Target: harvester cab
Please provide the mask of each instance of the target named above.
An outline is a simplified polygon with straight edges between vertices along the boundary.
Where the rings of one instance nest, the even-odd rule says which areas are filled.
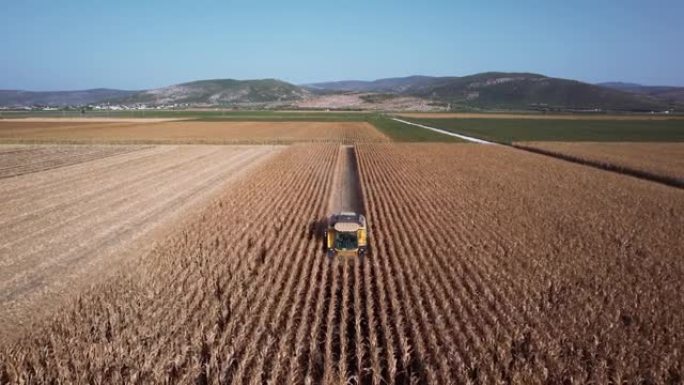
[[[328,221],[325,234],[325,242],[326,250],[329,256],[348,256],[361,257],[365,255],[367,251],[367,234],[366,221],[363,215],[353,212],[343,212],[331,215]]]

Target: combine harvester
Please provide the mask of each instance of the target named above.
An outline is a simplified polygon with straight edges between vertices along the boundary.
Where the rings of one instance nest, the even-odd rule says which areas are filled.
[[[326,243],[325,247],[329,256],[355,256],[364,257],[367,251],[367,230],[365,217],[361,214],[353,212],[342,212],[337,214],[333,214],[329,219],[324,239]]]
[[[368,236],[366,220],[364,215],[362,193],[359,181],[358,169],[355,150],[354,146],[346,145],[340,148],[338,156],[332,192],[329,202],[329,212],[333,213],[325,220],[325,231],[323,235],[324,245],[327,255],[331,257],[335,256],[346,257],[364,257],[368,250]]]

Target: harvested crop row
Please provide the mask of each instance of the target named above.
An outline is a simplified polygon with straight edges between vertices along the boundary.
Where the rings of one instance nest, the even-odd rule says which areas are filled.
[[[182,121],[170,122],[138,123],[91,123],[87,124],[42,122],[0,121],[0,142],[12,143],[172,143],[221,144],[275,144],[303,142],[323,142],[346,143],[369,142],[388,142],[388,138],[366,122],[221,122]]]
[[[375,301],[382,337],[376,337],[391,359],[384,361],[380,351],[370,354],[373,362],[385,362],[383,381],[403,383],[405,376],[416,377],[419,383],[587,383],[618,383],[645,380],[660,384],[682,379],[682,327],[684,323],[683,262],[684,195],[678,190],[509,149],[478,146],[428,145],[375,145],[357,147],[368,218],[371,225],[370,301]]]
[[[83,283],[117,269],[131,252],[137,257],[151,247],[152,233],[163,225],[169,223],[225,185],[228,181],[273,152],[274,147],[182,146],[159,146],[134,150],[126,146],[117,154],[68,166],[4,179],[0,185],[0,213],[0,317],[0,338],[11,335],[22,320],[39,318],[40,313],[54,310],[61,298],[82,287]],[[45,152],[38,151],[37,156],[52,154],[50,145]],[[84,152],[89,146],[82,146]]]
[[[571,157],[583,161],[587,161],[610,166],[616,169],[633,170],[659,177],[670,179],[684,185],[684,143],[641,143],[625,142],[621,143],[601,142],[519,142],[514,145],[525,148],[538,149],[546,151],[552,154],[558,154]]]
[[[57,168],[97,159],[144,149],[144,147],[138,146],[111,146],[107,145],[95,146],[72,146],[58,145],[50,146],[42,145],[38,146],[26,145],[0,145],[0,179],[15,176]]]
[[[325,335],[323,319],[312,329],[314,314],[311,310],[319,306],[337,309],[316,301],[329,298],[325,292],[329,278],[338,270],[322,257],[313,224],[325,213],[335,159],[338,153],[337,146],[294,147],[278,155],[268,167],[261,167],[176,234],[160,244],[137,268],[93,289],[92,294],[83,296],[62,314],[1,350],[2,376],[10,382],[25,380],[41,383],[57,378],[67,382],[138,380],[157,383],[168,380],[185,383],[208,378],[224,382],[247,383],[250,379],[271,377],[281,382],[288,377],[302,378],[308,372],[319,373],[325,347],[308,337]],[[311,344],[318,354],[307,371],[308,360],[296,355]]]

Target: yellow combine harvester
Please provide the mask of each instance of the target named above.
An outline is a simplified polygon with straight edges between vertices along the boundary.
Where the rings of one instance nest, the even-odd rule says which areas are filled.
[[[340,256],[357,256],[361,257],[365,255],[367,250],[367,234],[366,221],[363,215],[352,212],[342,212],[338,214],[334,214],[329,218],[325,234],[326,250],[329,256],[339,255]]]

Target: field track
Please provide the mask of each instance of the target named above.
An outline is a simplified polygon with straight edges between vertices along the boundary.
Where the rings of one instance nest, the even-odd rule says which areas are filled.
[[[159,146],[155,147],[79,146],[31,146],[21,152],[25,175],[4,179],[0,184],[0,194],[3,198],[0,204],[0,270],[0,340],[26,315],[36,318],[36,309],[45,309],[44,304],[53,302],[66,292],[74,291],[80,283],[105,274],[110,269],[116,270],[129,253],[139,258],[152,245],[151,232],[169,222],[191,207],[201,202],[233,177],[274,151],[272,147]],[[63,163],[67,166],[42,171],[46,163],[53,165]],[[0,160],[4,153],[0,148]],[[68,161],[60,163],[60,157]]]
[[[330,142],[334,143],[387,142],[388,138],[367,122],[289,122],[195,121],[153,122],[77,122],[24,122],[16,120],[0,120],[0,143],[70,143],[161,144],[287,144],[299,142]]]
[[[55,317],[0,348],[0,380],[42,383],[58,378],[64,382],[119,383],[338,384],[563,383],[573,384],[638,382],[676,383],[682,379],[684,306],[684,243],[684,196],[680,190],[497,146],[362,144],[355,149],[373,253],[364,261],[324,257],[315,225],[328,212],[330,197],[339,187],[336,170],[349,160],[339,145],[297,145],[284,150],[254,168],[249,177],[230,188],[130,268],[78,298]]]
[[[348,145],[340,146],[331,194],[329,200],[328,213],[331,214],[345,211],[349,211],[364,214],[363,200],[361,188],[359,179],[356,152],[354,146]]]
[[[442,134],[455,137],[470,142],[481,144],[495,144],[495,143],[476,138],[459,134],[445,130],[433,127],[411,122],[395,118],[392,119],[395,121],[406,124],[419,127],[424,129],[433,131]]]

